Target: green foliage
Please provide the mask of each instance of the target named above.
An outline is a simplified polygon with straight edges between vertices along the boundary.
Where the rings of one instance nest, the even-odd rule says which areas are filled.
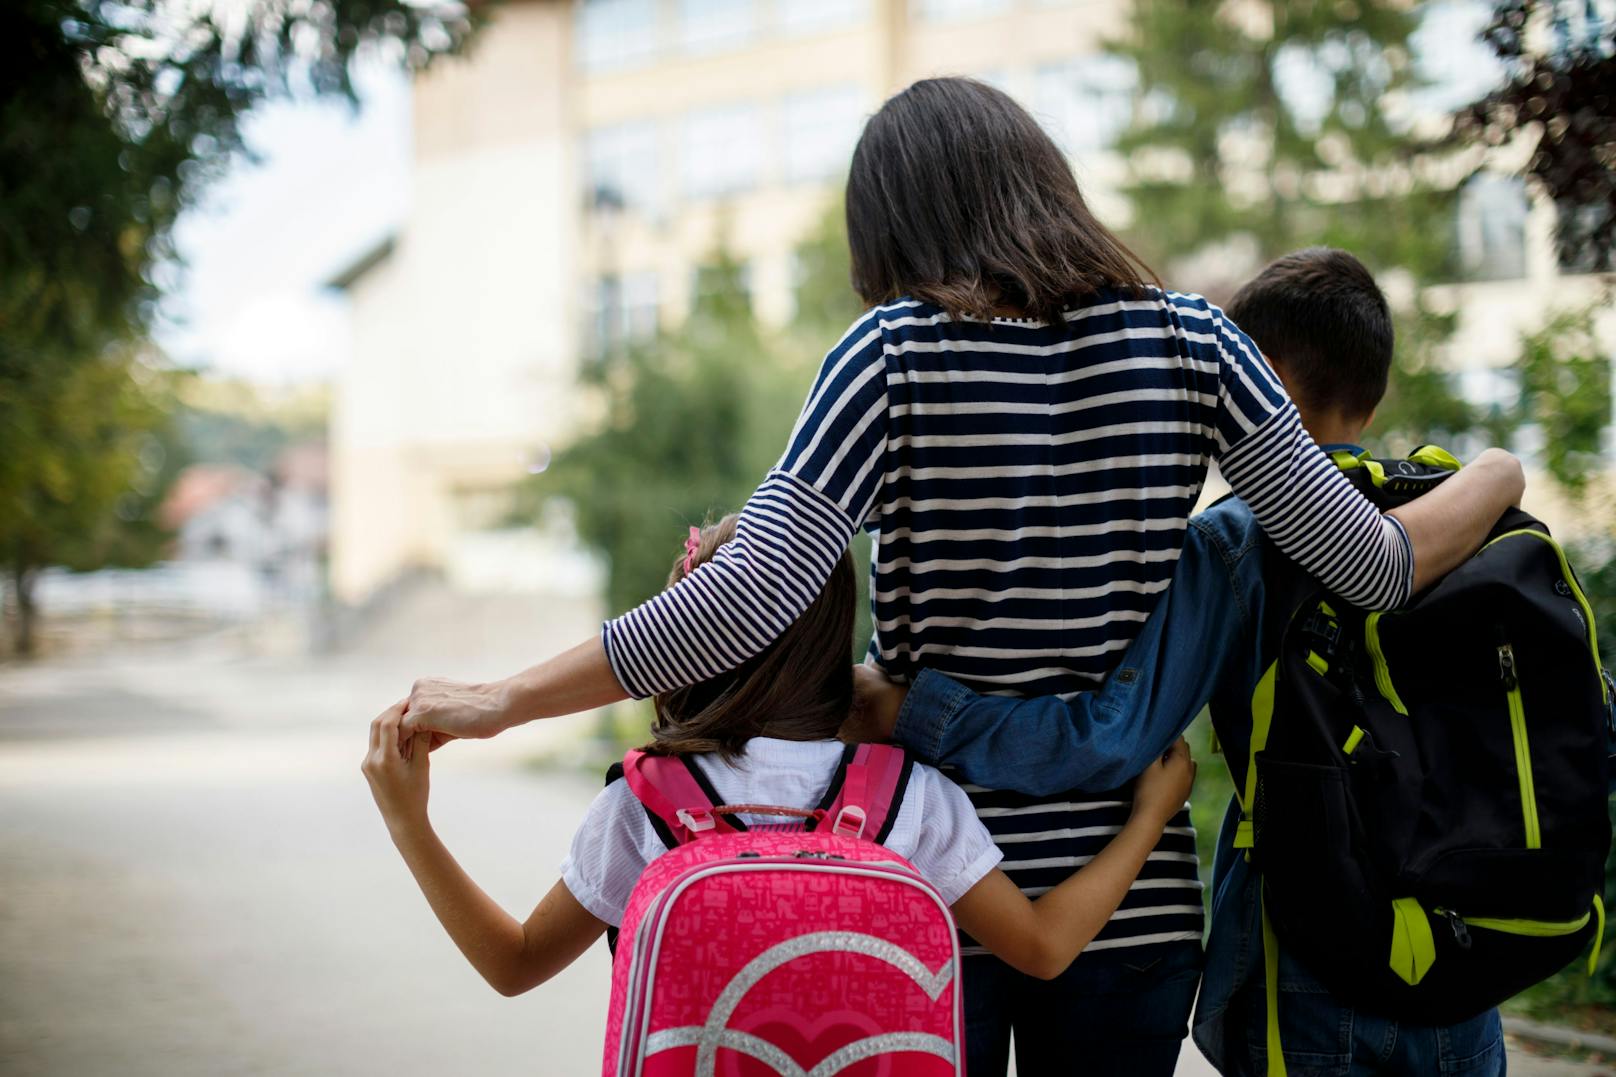
[[[45,564],[80,567],[149,561],[160,538],[150,511],[175,468],[171,427],[160,412],[172,402],[153,386],[164,378],[131,357],[147,333],[177,216],[242,147],[241,120],[251,108],[273,94],[352,94],[347,65],[358,49],[378,46],[416,67],[465,43],[474,23],[460,5],[444,0],[319,0],[315,3],[179,4],[162,0],[11,0],[0,7],[0,303],[0,526],[0,555],[19,610],[31,612],[30,581]],[[27,642],[27,615],[18,635]]]
[[[1611,363],[1595,335],[1594,316],[1598,306],[1555,314],[1538,331],[1524,335],[1516,367],[1521,383],[1518,419],[1539,425],[1544,435],[1544,466],[1554,479],[1574,497],[1582,495],[1589,478],[1607,467],[1601,453],[1602,432],[1612,419]]]
[[[152,267],[171,254],[168,237],[176,216],[242,146],[240,120],[260,100],[289,92],[352,94],[347,64],[360,47],[388,44],[415,66],[464,43],[472,27],[457,4],[383,0],[326,0],[314,4],[182,5],[155,0],[11,0],[0,15],[0,263],[8,267],[0,293],[0,323],[7,337],[0,373],[11,363],[38,361],[40,350],[80,355],[146,326],[155,294]]]
[[[798,277],[794,291],[795,312],[791,328],[795,335],[813,338],[805,344],[816,345],[822,353],[866,308],[850,286],[851,260],[845,224],[845,209],[840,197],[828,205],[815,229],[797,249]]]
[[[323,440],[329,421],[328,395],[321,387],[274,394],[250,383],[214,377],[201,377],[187,380],[174,421],[189,455],[201,463],[232,464],[260,473],[269,473],[284,449],[298,442]]]
[[[1496,0],[1493,18],[1482,35],[1507,70],[1505,84],[1456,116],[1456,135],[1461,141],[1499,147],[1522,135],[1534,142],[1534,152],[1525,170],[1528,175],[1557,208],[1556,237],[1561,263],[1587,271],[1616,270],[1616,112],[1609,93],[1616,82],[1616,55],[1611,52],[1609,27],[1584,0]],[[1535,21],[1548,32],[1534,36],[1529,29]],[[1547,43],[1547,49],[1534,50],[1532,43]]]
[[[168,537],[155,516],[162,494],[185,460],[170,420],[174,374],[149,368],[127,352],[109,352],[100,359],[68,365],[42,365],[25,370],[23,379],[0,381],[0,441],[8,447],[0,466],[0,564],[6,568],[17,618],[13,644],[18,653],[29,653],[33,646],[32,580],[40,566],[55,564],[83,570],[109,565],[141,567],[158,558]],[[26,406],[6,406],[18,395]]]
[[[1324,244],[1350,250],[1378,273],[1401,269],[1417,287],[1450,274],[1452,191],[1425,182],[1417,163],[1423,148],[1387,113],[1387,100],[1419,87],[1408,40],[1417,26],[1418,12],[1400,0],[1353,0],[1349,3],[1203,2],[1199,0],[1141,0],[1133,6],[1128,34],[1109,48],[1132,61],[1139,73],[1137,118],[1117,143],[1128,156],[1131,178],[1125,190],[1135,209],[1129,239],[1146,258],[1168,271],[1172,283],[1225,294],[1240,282],[1232,279],[1179,280],[1174,263],[1217,244],[1239,239],[1254,246],[1260,263],[1306,245]],[[1477,418],[1452,394],[1449,377],[1434,361],[1434,350],[1452,332],[1453,320],[1427,309],[1416,286],[1414,304],[1399,313],[1397,359],[1390,393],[1374,427],[1386,451],[1465,431]],[[1284,92],[1284,72],[1308,72],[1312,93]]]
[[[560,495],[574,503],[581,538],[608,558],[607,602],[613,612],[629,608],[665,587],[672,563],[682,554],[685,527],[738,508],[776,460],[787,438],[803,389],[771,349],[752,316],[739,265],[723,253],[703,276],[708,284],[686,321],[674,331],[604,360],[585,374],[604,397],[604,422],[564,451],[524,491],[522,514],[529,516],[540,500]]]
[[[862,309],[849,288],[847,250],[839,206],[833,206],[800,251],[796,317],[784,332],[764,331],[753,317],[741,268],[722,247],[703,271],[701,292],[687,320],[651,341],[632,346],[586,370],[583,380],[602,396],[602,422],[557,456],[548,470],[528,481],[518,500],[517,517],[533,520],[550,497],[572,502],[581,539],[607,559],[607,604],[613,612],[628,609],[664,588],[673,562],[682,554],[686,526],[738,510],[781,455],[820,358]],[[869,543],[861,538],[854,543],[861,594],[867,586]],[[859,619],[854,654],[862,654],[871,629],[867,618]]]

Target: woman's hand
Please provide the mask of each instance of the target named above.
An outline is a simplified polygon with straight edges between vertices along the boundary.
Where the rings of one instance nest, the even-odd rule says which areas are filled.
[[[1148,819],[1159,828],[1164,827],[1182,809],[1190,794],[1193,785],[1196,769],[1186,741],[1181,737],[1171,747],[1165,755],[1151,764],[1136,780],[1132,815]]]
[[[396,833],[399,828],[426,824],[429,793],[429,734],[418,734],[400,741],[400,726],[406,703],[402,701],[385,710],[371,723],[369,747],[361,768],[370,786],[373,797],[390,830]]]
[[[439,678],[423,678],[415,682],[409,695],[402,727],[407,735],[425,732],[433,733],[430,747],[435,749],[448,740],[460,738],[479,739],[490,738],[518,723],[511,716],[511,694],[505,682],[468,683]]]

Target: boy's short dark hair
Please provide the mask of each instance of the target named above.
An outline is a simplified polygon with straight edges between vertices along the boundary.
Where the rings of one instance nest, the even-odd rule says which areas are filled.
[[[1288,392],[1308,408],[1334,410],[1352,418],[1368,417],[1384,396],[1393,355],[1394,331],[1387,301],[1367,268],[1351,254],[1334,248],[1310,247],[1277,258],[1239,290],[1225,311],[1271,361],[1281,363]]]

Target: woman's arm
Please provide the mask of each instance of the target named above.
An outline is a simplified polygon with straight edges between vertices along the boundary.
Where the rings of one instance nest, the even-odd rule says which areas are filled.
[[[1475,554],[1503,513],[1519,503],[1526,487],[1521,461],[1503,449],[1489,448],[1463,469],[1417,499],[1388,513],[1403,525],[1415,552],[1413,591],[1422,591]]]
[[[1397,607],[1477,549],[1493,523],[1520,495],[1497,452],[1488,466],[1469,476],[1462,472],[1442,485],[1443,497],[1428,505],[1430,495],[1385,516],[1349,483],[1308,434],[1283,387],[1254,344],[1215,307],[1192,297],[1177,297],[1173,308],[1183,320],[1182,336],[1193,358],[1218,370],[1217,441],[1220,469],[1234,491],[1249,504],[1258,520],[1277,546],[1310,574],[1354,605],[1373,610]]]
[[[741,510],[734,539],[680,583],[604,626],[601,636],[504,681],[478,686],[440,680],[419,682],[410,696],[405,732],[428,730],[452,737],[488,737],[514,725],[692,684],[737,667],[772,643],[811,603],[877,500],[887,426],[884,352],[879,308],[862,317],[827,356],[781,460]]]
[[[1001,870],[994,869],[951,907],[959,925],[1001,959],[1025,974],[1048,980],[1062,973],[1109,921],[1140,872],[1170,819],[1182,808],[1193,784],[1194,768],[1186,743],[1180,738],[1163,758],[1155,762],[1138,778],[1132,815],[1122,829],[1093,860],[1037,900],[1029,901]]]
[[[538,986],[568,966],[600,936],[606,925],[582,907],[563,883],[557,882],[523,923],[508,914],[468,876],[434,832],[427,813],[430,759],[427,735],[419,735],[399,748],[399,727],[404,705],[400,702],[372,721],[369,749],[362,768],[394,842],[437,918],[466,958],[493,988],[508,997]]]

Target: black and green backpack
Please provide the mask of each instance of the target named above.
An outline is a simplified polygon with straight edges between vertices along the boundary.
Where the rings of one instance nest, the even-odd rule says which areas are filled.
[[[1443,1025],[1472,1017],[1561,969],[1592,942],[1591,969],[1603,929],[1604,866],[1611,839],[1608,804],[1613,685],[1599,662],[1593,612],[1561,547],[1538,520],[1516,509],[1504,516],[1476,556],[1395,612],[1365,613],[1323,590],[1270,546],[1265,561],[1267,667],[1250,703],[1250,749],[1240,802],[1243,812],[1237,841],[1260,873],[1271,1012],[1276,938],[1346,1005],[1401,1020]],[[1460,464],[1440,448],[1425,447],[1406,460],[1379,462],[1365,455],[1333,454],[1347,477],[1382,509],[1403,504],[1450,476]]]

